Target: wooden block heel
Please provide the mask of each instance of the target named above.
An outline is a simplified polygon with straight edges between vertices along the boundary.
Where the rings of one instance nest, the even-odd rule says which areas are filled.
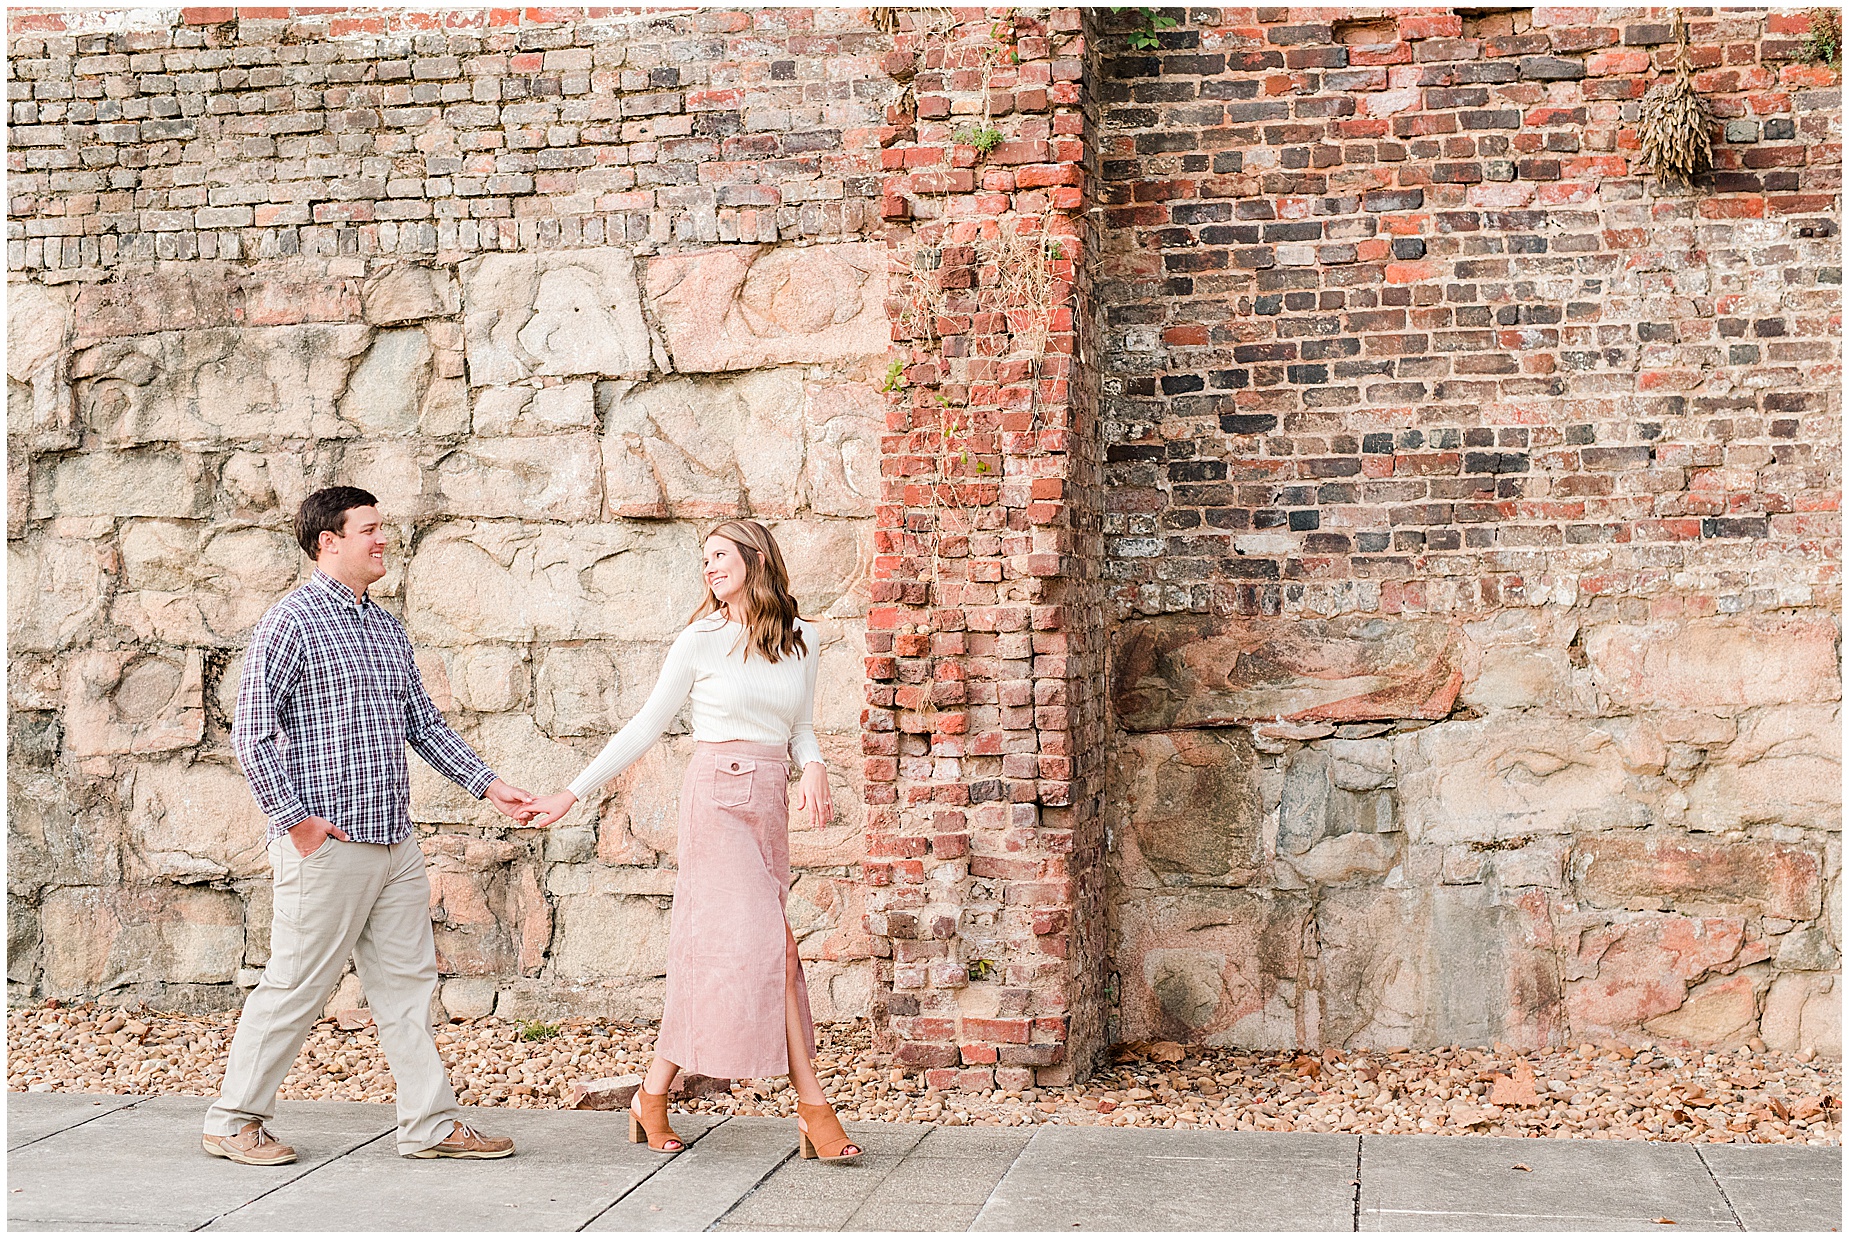
[[[799,1152],[804,1159],[851,1162],[859,1158],[862,1151],[847,1136],[831,1106],[827,1104],[812,1104],[799,1101],[797,1105],[799,1120]],[[850,1154],[842,1151],[849,1147],[856,1147],[856,1152]]]

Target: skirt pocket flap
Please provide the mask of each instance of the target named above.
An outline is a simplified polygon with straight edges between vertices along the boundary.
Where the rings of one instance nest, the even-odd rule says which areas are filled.
[[[715,804],[726,807],[736,807],[746,804],[751,798],[756,761],[740,758],[722,758],[716,763],[713,781],[713,800]]]

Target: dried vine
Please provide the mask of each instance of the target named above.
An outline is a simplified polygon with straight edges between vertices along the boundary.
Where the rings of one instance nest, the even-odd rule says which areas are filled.
[[[1057,212],[982,221],[974,238],[953,237],[949,179],[923,179],[912,201],[921,221],[930,220],[915,237],[897,311],[903,333],[917,352],[901,370],[936,388],[950,383],[952,398],[932,390],[922,406],[935,402],[937,424],[926,449],[933,461],[935,525],[931,542],[930,587],[934,605],[945,605],[945,539],[973,534],[972,514],[994,502],[993,488],[1001,481],[994,453],[997,429],[985,415],[962,406],[949,372],[956,359],[944,356],[942,333],[969,316],[990,315],[999,321],[1005,339],[998,341],[1011,365],[1025,365],[1031,407],[1040,405],[1043,367],[1055,310],[1053,295],[1055,265],[1067,255],[1051,228]],[[980,70],[980,112],[965,112],[966,124],[956,129],[945,119],[948,140],[974,149],[978,163],[1007,137],[992,117],[992,79],[1019,61],[1013,10],[990,24],[986,41],[955,43],[954,21],[920,29],[914,11],[906,11],[904,25],[922,35],[913,57],[894,74],[910,88],[919,73],[953,63]],[[928,693],[921,712],[929,719],[937,710]],[[967,151],[952,165],[967,167]]]

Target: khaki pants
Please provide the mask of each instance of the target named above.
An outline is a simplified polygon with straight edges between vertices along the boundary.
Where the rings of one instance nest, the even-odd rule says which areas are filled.
[[[273,1116],[276,1094],[350,958],[354,959],[397,1088],[397,1151],[408,1155],[446,1139],[460,1112],[432,1036],[428,1013],[438,977],[429,910],[430,887],[421,850],[411,838],[391,846],[329,839],[304,859],[286,835],[269,846],[275,884],[270,964],[244,1005],[232,1045],[221,1095],[206,1115],[205,1134],[231,1136],[252,1119],[266,1122]]]

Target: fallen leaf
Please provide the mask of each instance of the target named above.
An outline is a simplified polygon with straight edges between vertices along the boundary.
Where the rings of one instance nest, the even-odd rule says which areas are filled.
[[[1652,1218],[1653,1223],[1661,1225],[1676,1225],[1674,1221],[1665,1217]]]
[[[1148,1057],[1151,1047],[1149,1042],[1138,1040],[1114,1044],[1110,1051],[1113,1062],[1117,1064],[1126,1064],[1142,1060]]]
[[[1519,1073],[1515,1078],[1499,1075],[1493,1077],[1491,1090],[1488,1100],[1491,1105],[1502,1106],[1536,1106],[1540,1100],[1531,1074],[1524,1077]]]
[[[1162,1041],[1149,1046],[1148,1056],[1151,1061],[1160,1062],[1179,1062],[1186,1056],[1184,1048],[1178,1043],[1171,1041]]]
[[[1517,1163],[1510,1168],[1513,1170],[1527,1172],[1532,1172],[1532,1167],[1525,1164]]]

